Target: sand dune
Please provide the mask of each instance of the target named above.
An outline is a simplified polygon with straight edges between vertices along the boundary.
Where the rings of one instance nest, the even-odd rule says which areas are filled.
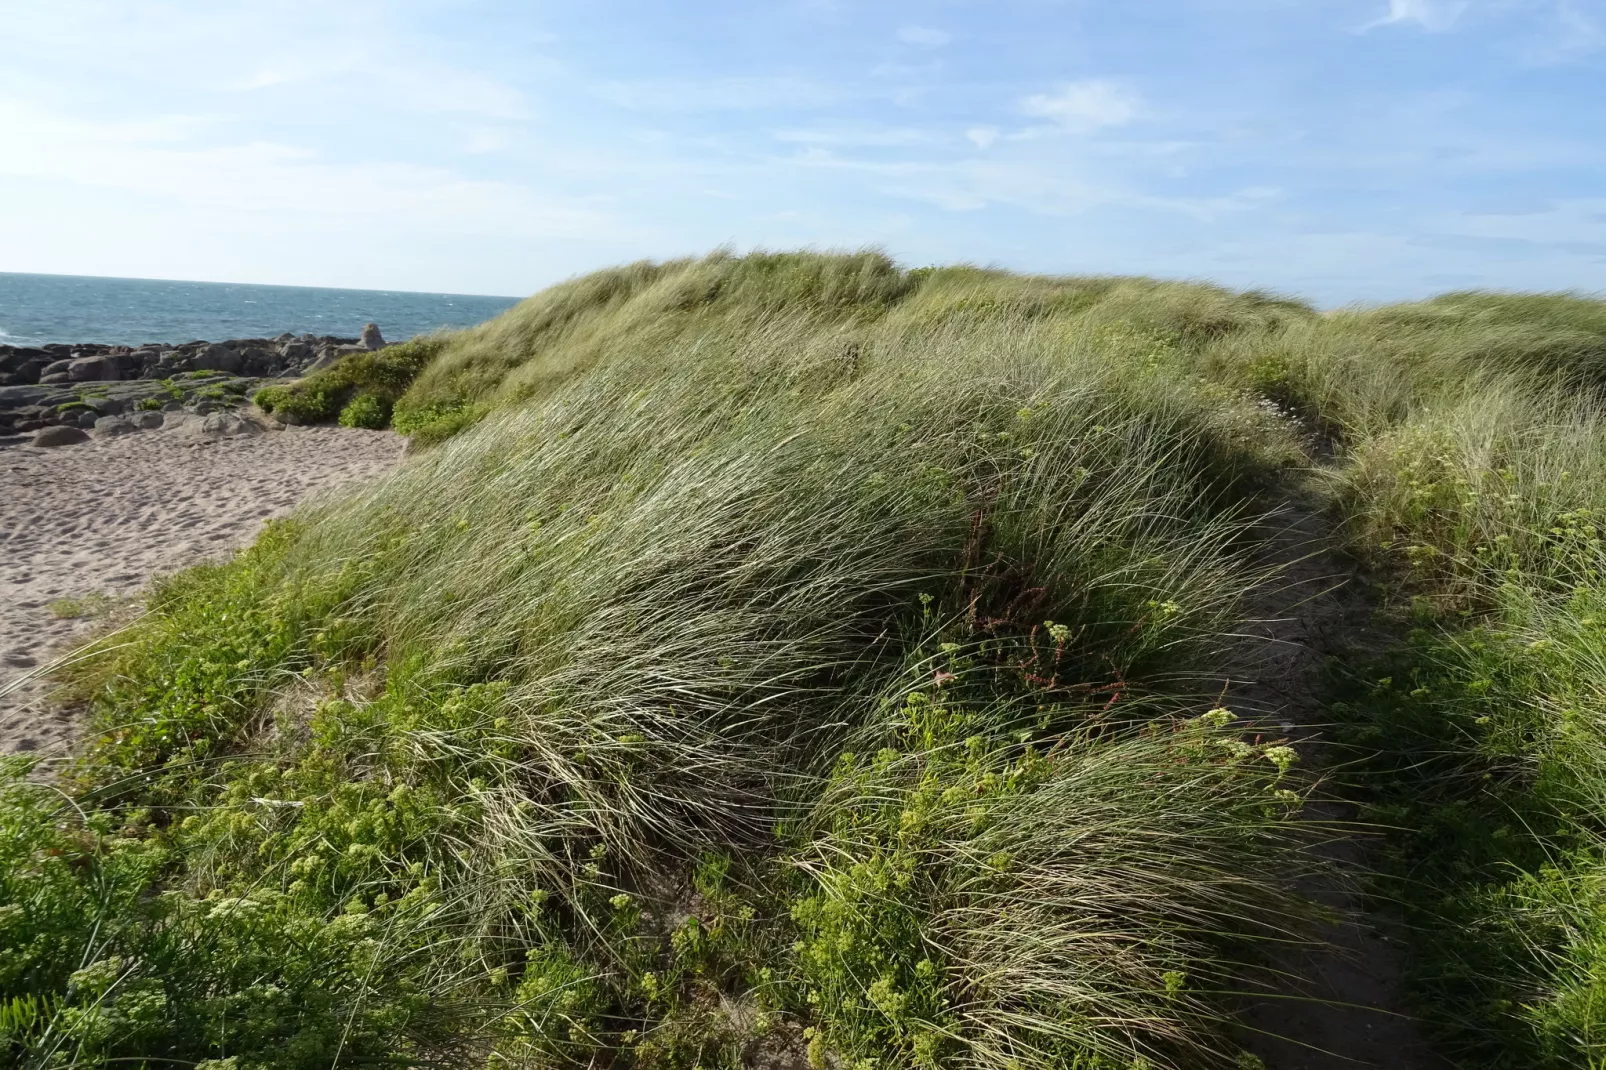
[[[151,575],[222,556],[250,541],[268,518],[286,513],[308,494],[375,477],[399,463],[405,441],[392,433],[319,427],[279,431],[201,442],[168,432],[153,431],[52,449],[17,443],[0,446],[0,691],[30,675],[81,640],[94,625],[93,618],[63,618],[64,600],[127,599],[136,595]],[[0,698],[0,752],[61,750],[74,732],[70,715],[48,708],[44,683],[31,679]]]

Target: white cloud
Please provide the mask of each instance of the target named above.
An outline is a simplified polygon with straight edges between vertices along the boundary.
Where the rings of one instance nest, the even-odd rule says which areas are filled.
[[[1087,133],[1103,127],[1120,126],[1132,121],[1139,114],[1140,106],[1137,97],[1112,82],[1101,80],[1085,80],[1066,84],[1057,92],[1031,95],[1021,102],[1021,110],[1027,115],[1050,120],[1066,130],[1077,133]]]
[[[970,141],[979,149],[985,150],[995,143],[1001,135],[999,128],[988,126],[981,126],[968,129],[965,133],[966,138]]]
[[[1380,27],[1411,22],[1419,25],[1428,30],[1437,32],[1450,29],[1470,5],[1466,0],[1389,0],[1388,12],[1362,28],[1363,32]]]
[[[899,29],[897,36],[902,43],[924,48],[941,48],[952,41],[952,35],[939,29],[915,25],[907,25]]]
[[[330,163],[304,147],[260,140],[204,145],[173,135],[184,123],[150,124],[104,123],[41,110],[21,101],[0,98],[0,129],[7,130],[7,151],[0,159],[0,176],[132,193],[173,203],[185,210],[212,209],[290,220],[340,220],[357,224],[403,219],[414,233],[495,232],[508,228],[532,237],[578,237],[619,232],[618,221],[591,206],[544,195],[532,188],[514,183],[467,178],[447,168],[369,159],[357,164]]]

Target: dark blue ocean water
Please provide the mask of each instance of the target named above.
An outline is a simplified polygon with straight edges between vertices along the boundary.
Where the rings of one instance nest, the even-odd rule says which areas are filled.
[[[469,326],[493,317],[517,303],[518,298],[504,297],[49,275],[0,273],[0,344],[23,345],[82,342],[130,345],[275,336],[283,332],[356,337],[367,322],[377,322],[387,340],[398,341],[439,328]]]

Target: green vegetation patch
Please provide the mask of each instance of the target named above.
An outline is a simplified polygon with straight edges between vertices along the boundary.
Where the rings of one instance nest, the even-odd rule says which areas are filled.
[[[329,367],[292,383],[260,389],[252,400],[265,411],[303,423],[319,423],[340,420],[343,426],[380,428],[389,424],[391,407],[445,344],[444,337],[421,337],[371,353],[348,354]],[[349,423],[345,413],[355,404],[355,409]]]

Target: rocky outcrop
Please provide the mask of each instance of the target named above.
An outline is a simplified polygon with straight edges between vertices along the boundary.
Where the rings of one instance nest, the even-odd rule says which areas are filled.
[[[134,346],[87,344],[54,344],[36,347],[0,345],[0,388],[23,385],[55,385],[84,382],[116,382],[140,379],[166,379],[189,372],[212,371],[253,378],[297,377],[306,374],[314,364],[327,357],[326,366],[344,352],[369,352],[386,346],[377,325],[368,323],[359,340],[348,337],[282,334],[274,338],[237,339],[219,342],[194,341],[176,345],[157,343]]]
[[[249,401],[262,386],[322,370],[346,354],[372,352],[386,346],[377,324],[366,325],[360,339],[284,334],[275,338],[130,346],[88,345],[0,346],[0,435],[36,434],[36,445],[66,444],[147,430],[177,427],[201,440],[262,430],[250,414]]]

